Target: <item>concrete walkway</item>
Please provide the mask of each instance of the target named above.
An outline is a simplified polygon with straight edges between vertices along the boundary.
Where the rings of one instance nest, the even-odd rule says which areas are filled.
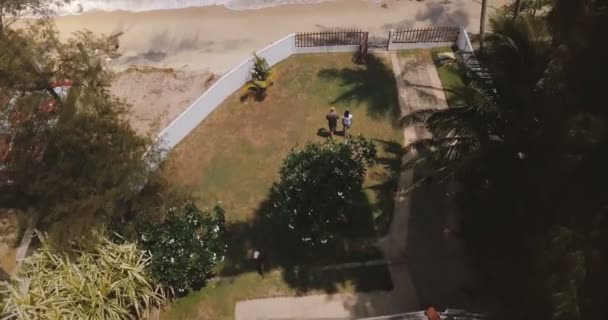
[[[442,258],[447,252],[442,244],[446,240],[440,230],[444,229],[444,221],[427,221],[423,218],[416,221],[412,220],[412,213],[427,211],[440,212],[442,208],[427,208],[425,204],[408,191],[415,177],[413,170],[405,170],[400,175],[392,222],[388,234],[376,243],[386,259],[393,262],[388,266],[393,282],[393,291],[346,294],[324,295],[262,299],[238,302],[235,309],[235,320],[302,319],[351,319],[403,313],[418,310],[435,300],[436,294],[442,297],[437,303],[453,301],[454,290],[445,287],[457,287],[460,285],[453,281],[442,282],[451,271],[444,269],[438,270],[435,266],[447,263],[453,267],[457,267]],[[398,89],[399,101],[402,115],[424,108],[447,108],[445,94],[429,52],[423,52],[403,58],[393,52],[389,54]],[[404,133],[404,145],[429,134],[422,128],[405,128]],[[402,161],[406,162],[411,155],[405,155]],[[433,251],[429,255],[424,251],[428,244],[428,250]],[[438,202],[433,199],[424,199],[429,203]],[[457,260],[462,256],[456,253]]]

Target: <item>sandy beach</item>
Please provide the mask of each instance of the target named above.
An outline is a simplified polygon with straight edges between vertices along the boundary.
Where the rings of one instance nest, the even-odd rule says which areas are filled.
[[[252,53],[292,32],[355,28],[369,31],[373,37],[387,38],[389,28],[404,28],[434,26],[453,26],[464,25],[472,32],[478,32],[480,5],[478,0],[426,0],[421,2],[406,0],[386,0],[387,8],[382,8],[380,4],[369,0],[339,0],[315,4],[288,5],[256,10],[233,11],[220,6],[141,12],[91,12],[76,16],[56,17],[56,24],[61,33],[67,36],[73,32],[85,28],[97,33],[125,32],[120,39],[122,57],[113,62],[114,67],[126,69],[130,66],[141,65],[197,71],[209,71],[216,74],[224,73]],[[508,0],[489,0],[490,7],[499,6]]]

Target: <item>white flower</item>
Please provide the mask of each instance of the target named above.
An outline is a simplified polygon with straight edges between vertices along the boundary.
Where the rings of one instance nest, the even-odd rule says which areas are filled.
[[[218,225],[217,224],[213,230],[214,233],[217,233],[220,229]]]
[[[170,262],[173,264],[175,261],[173,257],[171,257]]]
[[[322,239],[321,242],[323,244],[325,244],[329,241],[326,239]]]
[[[225,256],[222,256],[220,260],[220,262],[223,262],[225,258]]]
[[[307,242],[312,240],[312,239],[308,237],[306,237],[301,239],[305,242]]]
[[[147,240],[144,234],[143,235],[142,233],[141,238],[142,241],[146,241]]]
[[[169,239],[171,240],[167,243],[172,244],[175,242],[174,239]]]

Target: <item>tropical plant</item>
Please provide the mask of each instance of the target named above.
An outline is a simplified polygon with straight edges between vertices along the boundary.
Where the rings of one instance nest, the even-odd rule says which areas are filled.
[[[506,159],[518,159],[531,152],[530,140],[540,135],[538,121],[534,116],[537,109],[533,102],[536,96],[541,95],[543,80],[547,75],[546,71],[549,64],[549,43],[542,37],[535,34],[526,19],[512,20],[505,17],[497,17],[491,21],[493,32],[486,36],[484,50],[479,54],[484,67],[491,76],[491,79],[484,78],[475,70],[471,69],[465,64],[461,64],[462,75],[470,82],[468,88],[461,93],[467,102],[466,106],[443,109],[427,109],[414,112],[403,118],[403,125],[423,125],[430,131],[432,137],[419,140],[406,147],[407,151],[416,150],[417,154],[407,166],[415,166],[427,162],[433,162],[434,174],[451,176],[458,168],[469,168],[478,160],[484,159],[491,154],[495,155],[500,154]]]
[[[484,49],[479,56],[492,77],[487,87],[478,79],[471,80],[478,102],[472,101],[465,107],[448,110],[422,111],[407,117],[405,123],[423,123],[436,136],[409,146],[421,150],[413,162],[432,162],[434,171],[455,173],[462,190],[457,194],[463,215],[463,233],[480,261],[492,261],[483,267],[500,301],[499,319],[601,319],[605,317],[603,303],[607,296],[603,285],[608,259],[605,184],[608,174],[605,164],[608,159],[607,117],[602,83],[607,68],[600,62],[607,43],[597,40],[608,28],[608,4],[598,1],[558,0],[553,2],[548,27],[528,23],[529,15],[522,15],[517,19],[499,17],[492,22],[493,31],[484,38]],[[534,23],[548,21],[533,18]]]
[[[0,102],[0,201],[2,207],[19,209],[38,214],[49,229],[58,228],[58,232],[50,232],[51,236],[61,235],[67,238],[87,232],[92,223],[107,224],[133,213],[131,206],[140,197],[137,192],[143,183],[154,173],[148,169],[153,155],[157,155],[152,138],[137,135],[126,120],[127,104],[111,96],[108,90],[113,75],[103,64],[104,58],[117,56],[115,41],[112,37],[97,36],[89,32],[77,32],[68,41],[61,41],[51,20],[41,19],[19,29],[7,28],[0,30]],[[70,222],[69,228],[63,228],[62,223]]]
[[[273,187],[274,213],[285,228],[289,229],[299,240],[312,245],[326,243],[333,238],[341,227],[349,222],[349,211],[352,207],[353,198],[361,192],[362,185],[366,171],[366,167],[374,163],[377,152],[375,145],[370,141],[361,136],[340,142],[330,139],[320,143],[307,143],[302,149],[293,149],[284,160],[279,173],[280,177]]]
[[[266,92],[269,87],[273,84],[273,74],[265,58],[257,56],[254,52],[253,57],[253,64],[251,72],[251,80],[247,84],[245,88],[248,94],[252,94],[254,98],[258,101],[262,101],[266,96]]]
[[[6,319],[97,319],[101,320],[114,319],[146,319],[152,306],[161,306],[165,300],[164,293],[152,283],[146,269],[150,261],[149,256],[131,243],[117,243],[102,235],[96,234],[92,239],[82,240],[83,245],[74,244],[74,247],[66,252],[55,249],[38,233],[42,246],[24,260],[14,280],[8,284],[3,311]]]
[[[224,259],[226,248],[224,237],[224,210],[220,202],[210,211],[202,211],[190,202],[178,207],[174,207],[170,209],[165,220],[158,225],[150,224],[144,227],[140,234],[140,245],[151,253],[152,259],[149,267],[153,276],[159,283],[176,291],[180,294],[186,292],[190,289],[204,284],[209,277],[216,264]]]

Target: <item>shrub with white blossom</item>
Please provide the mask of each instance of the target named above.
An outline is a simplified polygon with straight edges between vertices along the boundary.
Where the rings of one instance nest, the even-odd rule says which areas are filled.
[[[152,275],[163,285],[171,288],[180,294],[186,292],[194,286],[203,285],[210,275],[217,263],[223,260],[226,250],[226,245],[224,241],[224,210],[219,202],[212,210],[201,211],[193,203],[187,203],[182,206],[170,208],[165,220],[159,224],[144,226],[139,236],[140,245],[150,252],[152,258],[150,268]]]
[[[366,167],[374,164],[377,152],[375,145],[370,141],[362,137],[354,137],[341,142],[329,139],[321,143],[307,143],[302,149],[293,149],[289,155],[284,159],[280,172],[280,180],[273,185],[274,201],[274,214],[298,239],[312,245],[326,243],[333,238],[339,228],[343,227],[348,221],[348,215],[354,196],[361,192],[366,171]]]

